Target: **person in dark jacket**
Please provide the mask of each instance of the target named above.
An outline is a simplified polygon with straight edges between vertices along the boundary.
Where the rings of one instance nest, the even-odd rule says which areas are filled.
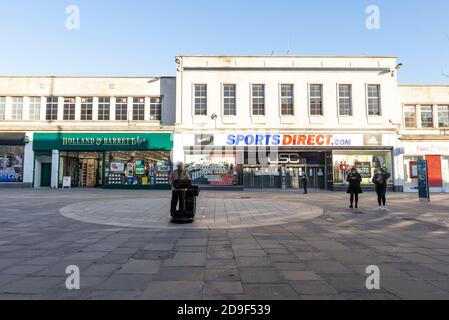
[[[303,172],[301,178],[302,183],[304,190],[304,194],[308,194],[308,181],[307,172]]]
[[[379,168],[378,170],[373,177],[372,181],[375,185],[375,189],[377,194],[379,209],[380,210],[386,210],[386,195],[388,183],[388,179],[392,176],[391,175],[385,168]]]
[[[346,180],[349,184],[348,188],[347,193],[350,194],[350,209],[354,208],[354,199],[355,201],[355,208],[358,208],[359,197],[359,193],[360,194],[364,193],[361,187],[362,178],[355,167],[353,167],[349,173]]]

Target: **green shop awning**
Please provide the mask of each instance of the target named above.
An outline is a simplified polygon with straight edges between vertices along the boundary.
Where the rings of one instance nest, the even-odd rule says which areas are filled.
[[[34,151],[58,150],[65,151],[143,151],[152,150],[171,151],[173,147],[173,139],[171,133],[34,133],[33,146]]]

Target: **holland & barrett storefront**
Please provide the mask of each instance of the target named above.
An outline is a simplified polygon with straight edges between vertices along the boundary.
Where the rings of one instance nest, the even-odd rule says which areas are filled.
[[[171,160],[170,156],[173,145],[171,133],[142,133],[35,133],[34,138],[35,164],[35,186],[68,187],[92,187],[142,189],[170,189],[169,176],[171,169]]]

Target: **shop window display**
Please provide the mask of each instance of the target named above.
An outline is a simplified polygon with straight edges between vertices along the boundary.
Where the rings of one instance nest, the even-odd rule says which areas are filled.
[[[18,146],[0,146],[0,182],[23,182],[23,165],[24,147]]]
[[[166,185],[170,183],[169,178],[171,169],[170,154],[169,152],[161,151],[137,151],[133,152],[105,152],[105,170],[106,184],[113,185]]]
[[[385,166],[388,172],[392,173],[392,156],[391,151],[333,151],[334,183],[337,184],[346,184],[346,179],[350,169],[354,166],[356,166],[357,170],[362,176],[362,185],[371,185],[372,183],[371,179],[378,168]]]

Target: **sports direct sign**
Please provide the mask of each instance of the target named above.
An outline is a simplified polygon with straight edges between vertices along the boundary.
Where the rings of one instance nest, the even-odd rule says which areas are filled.
[[[364,142],[363,135],[351,134],[250,134],[244,133],[246,134],[215,134],[214,140],[214,145],[219,146],[276,146],[289,147],[293,146],[312,147],[328,147],[333,146],[338,147],[363,146]]]

